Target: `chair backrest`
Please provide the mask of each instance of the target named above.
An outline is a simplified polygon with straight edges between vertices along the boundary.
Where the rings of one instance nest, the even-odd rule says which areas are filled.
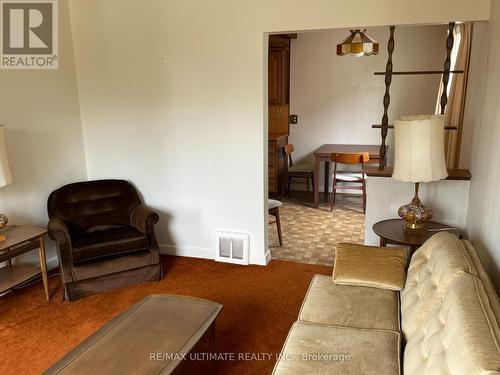
[[[334,163],[334,176],[337,177],[337,170],[338,164],[345,164],[350,165],[361,164],[361,173],[363,169],[364,163],[369,161],[369,153],[365,152],[363,153],[334,153],[331,155],[331,159]],[[364,177],[364,172],[363,175]]]
[[[365,152],[363,153],[333,153],[331,156],[331,160],[337,163],[344,164],[361,164],[365,163],[369,161],[369,153]]]
[[[286,163],[287,167],[289,167],[293,166],[292,153],[294,152],[294,148],[293,144],[287,144],[283,146],[283,153]]]
[[[48,201],[48,213],[49,217],[59,217],[66,222],[71,233],[87,233],[128,225],[130,225],[130,214],[133,207],[141,202],[136,190],[129,182],[122,180],[99,180],[74,183],[61,187],[50,194]]]

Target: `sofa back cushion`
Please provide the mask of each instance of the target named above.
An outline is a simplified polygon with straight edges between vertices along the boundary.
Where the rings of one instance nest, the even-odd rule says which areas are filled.
[[[500,325],[500,303],[499,298],[492,283],[490,278],[486,273],[482,265],[479,257],[476,251],[470,242],[466,240],[463,240],[466,249],[476,269],[489,301],[490,306],[493,312],[498,325]]]
[[[422,323],[431,315],[440,309],[442,302],[452,283],[458,276],[464,273],[476,274],[475,268],[462,241],[449,232],[440,232],[432,237],[417,250],[411,258],[404,290],[401,293],[402,332],[405,340],[409,339]]]
[[[57,216],[65,221],[71,233],[75,235],[109,229],[127,225],[130,225],[130,213],[132,208],[141,202],[134,187],[126,181],[122,180],[98,180],[94,181],[80,182],[66,185],[52,192],[48,201],[48,211],[49,217]]]
[[[428,375],[439,374],[473,375],[478,374],[500,374],[500,332],[486,293],[480,279],[473,275],[463,273],[454,279],[443,299],[439,309],[428,316],[425,320],[411,336],[406,344],[404,351],[404,375],[424,374]]]

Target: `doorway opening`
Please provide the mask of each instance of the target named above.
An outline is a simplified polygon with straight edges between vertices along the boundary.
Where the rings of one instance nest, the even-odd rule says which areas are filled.
[[[282,241],[280,245],[275,216],[269,217],[268,225],[269,248],[272,258],[305,263],[333,266],[336,243],[340,242],[365,243],[365,233],[372,230],[365,225],[370,206],[377,198],[370,195],[369,186],[351,189],[360,178],[366,183],[366,176],[359,167],[378,166],[382,156],[389,167],[393,164],[393,133],[389,132],[386,141],[387,147],[385,155],[380,155],[380,129],[373,129],[372,124],[379,124],[382,116],[385,81],[373,74],[385,70],[388,55],[387,46],[391,31],[387,26],[369,28],[366,33],[380,44],[379,53],[361,57],[337,55],[336,46],[350,34],[350,29],[337,29],[274,35],[269,35],[268,56],[268,132],[267,136],[268,150],[267,161],[269,198],[280,202],[279,213]],[[394,65],[404,70],[422,70],[443,65],[443,53],[447,37],[447,25],[423,25],[419,26],[398,26],[396,33],[397,48],[393,56]],[[418,76],[405,76],[393,81],[391,88],[391,104],[388,115],[391,120],[407,114],[434,113],[441,79],[441,75],[422,75]],[[360,154],[359,162],[346,163],[344,159],[336,161],[334,154]],[[334,205],[331,201],[334,186],[350,188],[336,191]],[[344,174],[346,179],[341,181],[334,178],[334,171]]]

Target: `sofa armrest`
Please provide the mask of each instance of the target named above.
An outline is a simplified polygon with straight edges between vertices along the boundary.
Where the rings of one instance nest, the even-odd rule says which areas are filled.
[[[134,206],[131,212],[130,217],[130,222],[132,226],[144,234],[150,235],[154,234],[154,225],[158,223],[159,219],[159,215],[152,210],[141,204],[137,204],[139,205]]]
[[[366,246],[357,244],[339,243],[336,249],[335,260],[332,278],[334,283],[345,285],[357,285],[399,291],[403,289],[406,281],[406,267],[408,259],[408,253],[403,248]]]
[[[60,260],[60,266],[67,281],[71,281],[73,278],[73,271],[72,242],[70,234],[67,226],[65,222],[61,218],[57,217],[53,217],[49,219],[48,228],[48,233],[49,237],[57,243],[57,248]]]

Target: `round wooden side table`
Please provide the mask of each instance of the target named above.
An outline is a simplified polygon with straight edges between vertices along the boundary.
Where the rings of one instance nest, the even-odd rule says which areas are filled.
[[[412,254],[417,249],[428,239],[438,232],[447,230],[456,233],[462,239],[462,233],[458,230],[450,226],[435,222],[427,222],[424,229],[416,231],[405,229],[403,220],[399,219],[390,219],[378,222],[373,225],[372,229],[380,238],[380,246],[384,247],[390,244],[409,246]]]

